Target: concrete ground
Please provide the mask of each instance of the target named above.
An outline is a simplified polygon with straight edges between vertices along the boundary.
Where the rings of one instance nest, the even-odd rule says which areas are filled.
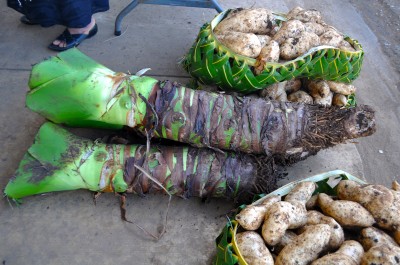
[[[6,199],[0,200],[0,264],[200,264],[211,264],[215,254],[214,241],[226,222],[225,214],[233,208],[233,203],[222,200],[213,200],[207,204],[197,199],[184,200],[176,197],[172,200],[166,234],[158,241],[152,240],[133,225],[121,221],[117,198],[110,194],[102,195],[95,206],[92,201],[92,194],[87,191],[70,191],[26,198],[20,207],[10,206]],[[363,45],[366,54],[361,75],[354,83],[358,88],[357,97],[359,103],[371,105],[376,109],[377,131],[373,136],[365,138],[321,152],[289,169],[289,176],[282,183],[334,169],[341,169],[374,183],[389,185],[393,179],[400,180],[400,148],[399,65],[399,4],[397,0],[303,1],[260,1],[220,0],[221,5],[226,8],[258,6],[284,12],[296,6],[321,10],[326,21],[356,39]],[[81,51],[113,70],[134,73],[140,69],[150,67],[149,75],[161,79],[177,80],[183,83],[190,81],[188,75],[177,63],[191,46],[201,25],[216,16],[215,10],[178,7],[140,5],[124,19],[120,38],[113,35],[114,21],[118,13],[128,1],[112,1],[110,11],[95,15],[100,31],[93,39],[87,40],[79,47]],[[45,28],[24,25],[19,22],[20,15],[3,4],[0,8],[0,55],[0,115],[1,119],[0,136],[0,189],[5,187],[44,119],[25,108],[24,102],[31,65],[56,54],[45,47],[64,29],[59,26]],[[163,223],[168,197],[159,195],[151,195],[144,198],[129,196],[127,208],[129,219],[155,233]]]

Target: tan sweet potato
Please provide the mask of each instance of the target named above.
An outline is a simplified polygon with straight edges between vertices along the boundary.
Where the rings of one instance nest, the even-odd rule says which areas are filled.
[[[279,44],[275,41],[271,40],[267,45],[262,48],[255,64],[255,67],[254,71],[256,75],[260,74],[264,69],[266,61],[267,62],[278,62],[280,54],[280,49]]]
[[[251,33],[246,33],[230,31],[226,31],[223,33],[215,35],[219,41],[234,52],[247,57],[256,58],[260,54],[261,48],[261,44],[258,38],[255,34]]]
[[[317,46],[321,43],[320,42],[319,38],[315,33],[304,31],[297,36],[288,38],[281,44],[280,49],[280,56],[282,59],[289,60],[294,59],[302,55],[312,48]]]
[[[330,91],[330,89],[327,81],[325,80],[308,80],[306,83],[307,88],[310,94],[313,98],[323,98],[327,97]]]
[[[335,201],[326,194],[320,193],[318,196],[318,203],[323,213],[333,218],[340,224],[344,227],[369,227],[373,225],[375,221],[372,215],[364,208],[357,202],[342,200]]]
[[[396,191],[399,191],[400,193],[400,185],[395,179],[392,183],[392,189]]]
[[[314,22],[308,22],[304,23],[305,27],[305,31],[311,32],[314,33],[319,36],[320,35],[322,35],[325,31],[325,30],[324,26],[318,23]]]
[[[307,210],[311,210],[315,209],[318,205],[318,194],[314,195],[308,200],[306,204],[306,208]]]
[[[363,256],[361,260],[361,265],[376,265],[378,264],[383,265],[387,265],[400,264],[400,247],[396,247],[391,245],[384,244],[380,244],[380,245],[370,248]]]
[[[338,46],[341,50],[344,50],[354,52],[356,51],[352,45],[348,42],[345,40],[344,40],[340,42]]]
[[[327,45],[335,47],[339,47],[341,43],[344,39],[343,35],[337,31],[332,29],[330,29],[326,31],[320,36],[320,44],[323,45]]]
[[[285,233],[287,229],[292,229],[304,226],[307,220],[307,212],[304,205],[300,202],[291,202],[281,201],[273,204],[269,209],[265,217],[264,222],[262,226],[262,236],[264,240],[269,246],[273,246],[277,244],[281,239]]]
[[[285,83],[287,82],[280,82],[268,86],[262,90],[261,90],[259,94],[261,98],[262,97],[271,100],[277,100],[275,101],[285,102],[287,101],[287,97],[285,89]]]
[[[313,104],[313,99],[307,92],[300,90],[298,91],[297,91],[288,95],[288,101],[293,102],[298,102],[308,104]]]
[[[302,86],[302,84],[301,79],[298,78],[294,79],[288,80],[285,86],[285,91],[289,94],[293,93],[299,90]]]
[[[242,227],[247,230],[257,230],[261,225],[265,217],[265,215],[271,205],[276,202],[280,201],[280,196],[272,196],[262,201],[264,202],[258,205],[249,205],[247,206],[237,214],[235,218]]]
[[[290,230],[287,230],[279,242],[279,243],[274,246],[273,251],[275,253],[279,254],[280,251],[287,245],[294,241],[297,236],[298,235],[294,232]]]
[[[328,87],[329,85],[330,90],[336,93],[344,95],[350,95],[356,92],[356,88],[354,85],[342,83],[341,82],[327,81]]]
[[[340,248],[334,253],[329,254],[322,257],[312,262],[311,265],[357,265],[359,264],[364,253],[363,247],[357,241],[349,240],[344,242]]]
[[[319,11],[318,11],[314,9],[304,10],[297,10],[296,11],[291,13],[289,12],[287,16],[289,20],[290,19],[294,19],[299,20],[305,23],[306,22],[315,22],[319,23],[322,21],[322,17]]]
[[[267,35],[256,35],[258,38],[261,44],[261,47],[263,47],[268,44],[271,40],[271,37]]]
[[[298,265],[309,264],[318,257],[321,252],[326,249],[330,236],[330,229],[329,225],[323,224],[318,225],[310,226],[301,234],[296,237],[295,240],[284,247],[277,257],[275,263],[277,265],[289,265],[294,264]]]
[[[394,232],[393,236],[398,245],[400,245],[400,229],[395,231]]]
[[[331,235],[329,240],[329,244],[328,244],[330,249],[335,249],[339,248],[344,241],[344,232],[342,228],[339,223],[338,223],[332,218],[328,216],[326,216],[321,213],[317,211],[307,211],[307,225],[326,224],[330,226],[331,231]]]
[[[381,185],[364,185],[362,186],[352,181],[347,180],[339,182],[337,190],[339,198],[354,201],[359,203],[369,211],[375,219],[379,227],[393,231],[400,229],[400,197],[393,193],[396,192]]]
[[[265,35],[269,34],[277,25],[276,21],[270,10],[263,8],[253,8],[249,9],[237,9],[233,11],[215,27],[214,32],[219,33],[225,33],[228,31],[233,31],[245,33],[252,33],[256,34]]]
[[[298,6],[294,8],[289,11],[286,15],[286,16],[288,19],[292,18],[298,14],[300,12],[305,10],[302,7]]]
[[[346,106],[347,102],[347,97],[344,95],[335,93],[333,96],[332,103],[333,106],[340,106],[338,107]]]
[[[273,37],[272,39],[276,41],[280,44],[281,44],[286,40],[289,38],[293,38],[299,36],[301,32],[305,32],[305,27],[303,23],[301,21],[297,20],[288,20],[290,21],[283,22],[281,27],[276,33]]]
[[[363,229],[360,234],[360,242],[364,248],[365,250],[369,250],[372,247],[382,244],[386,244],[396,246],[398,247],[398,244],[394,241],[395,240],[383,231],[373,227],[369,227]]]
[[[272,256],[261,237],[258,233],[251,231],[246,231],[241,233],[236,234],[236,239],[237,245],[242,255],[246,262],[250,265],[254,264],[261,265],[273,265],[274,263]]]
[[[288,202],[293,202],[295,201],[303,203],[305,205],[306,203],[311,197],[316,188],[316,186],[315,182],[307,181],[302,181],[304,182],[300,182],[286,195],[284,200]]]
[[[333,93],[331,92],[330,91],[326,97],[320,97],[318,96],[314,97],[314,104],[323,105],[321,106],[330,107],[332,105]]]

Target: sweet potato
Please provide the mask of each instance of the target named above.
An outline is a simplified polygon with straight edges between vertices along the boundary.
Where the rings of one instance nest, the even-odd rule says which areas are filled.
[[[330,91],[326,97],[320,97],[318,96],[314,97],[314,104],[323,105],[321,106],[330,107],[332,105],[333,93],[331,92]]]
[[[265,217],[265,215],[270,206],[274,203],[280,201],[280,196],[272,196],[262,201],[262,203],[258,205],[249,205],[247,206],[237,214],[235,218],[242,227],[247,230],[254,230],[258,229],[261,225]]]
[[[236,234],[236,239],[237,245],[242,255],[246,262],[250,265],[254,264],[259,265],[273,265],[274,261],[271,254],[268,249],[265,245],[263,240],[259,234],[255,232],[251,231],[247,231],[240,233]]]
[[[253,8],[251,9],[237,9],[233,11],[215,27],[214,32],[219,33],[225,33],[229,31],[233,31],[245,33],[251,33],[265,35],[269,34],[277,26],[276,21],[270,10],[263,8]]]
[[[398,245],[400,245],[400,229],[398,230],[396,230],[393,235],[394,238]]]
[[[359,264],[364,253],[363,247],[357,241],[349,240],[344,242],[340,248],[334,253],[329,254],[322,257],[312,262],[311,265],[357,265]]]
[[[280,56],[282,59],[289,60],[294,59],[302,55],[308,51],[310,49],[319,45],[320,43],[319,37],[314,33],[305,31],[304,31],[297,35],[298,36],[288,38],[284,41],[282,43],[280,47]]]
[[[314,195],[306,202],[306,208],[307,210],[311,210],[315,209],[318,205],[318,194]]]
[[[285,233],[287,229],[292,229],[304,226],[307,220],[307,213],[304,205],[300,202],[291,202],[281,201],[273,204],[269,209],[265,217],[264,222],[262,226],[262,235],[265,241],[269,246],[273,246],[277,244],[281,239]]]
[[[313,98],[307,93],[304,91],[300,90],[298,91],[297,91],[288,95],[288,97],[287,95],[288,101],[295,102],[303,103],[308,104],[313,104]]]
[[[386,244],[380,244],[380,245],[370,248],[363,256],[361,260],[361,265],[376,265],[378,264],[383,265],[387,265],[400,264],[400,247],[398,247]]]
[[[344,39],[343,35],[337,31],[332,29],[330,29],[326,31],[320,36],[320,44],[323,45],[327,45],[335,47],[339,47],[341,43]]]
[[[261,44],[258,38],[255,34],[251,33],[246,33],[230,31],[225,31],[224,33],[220,33],[216,34],[217,39],[224,45],[230,49],[234,52],[247,57],[256,58],[260,54],[261,48]]]
[[[344,40],[340,42],[338,46],[341,50],[344,50],[354,52],[356,51],[352,45],[348,42],[345,40]]]
[[[305,24],[304,22],[305,27],[305,31],[306,31],[314,33],[319,36],[320,35],[321,35],[325,32],[325,28],[321,24],[314,22],[306,22]]]
[[[291,13],[289,12],[287,16],[289,20],[290,19],[294,19],[299,20],[303,22],[315,22],[319,23],[323,20],[322,19],[320,12],[314,9],[304,10],[305,9],[301,10],[297,9],[296,11]]]
[[[323,98],[327,97],[330,91],[330,88],[327,81],[325,80],[310,80],[305,83],[310,94],[313,98]]]
[[[265,89],[261,90],[259,94],[260,96],[270,100],[280,101],[281,102],[285,102],[287,101],[287,97],[285,89],[285,83],[287,82],[280,82],[267,86]]]
[[[318,257],[321,252],[326,249],[330,236],[330,229],[329,225],[323,224],[318,224],[320,225],[309,226],[303,233],[299,235],[290,243],[284,247],[277,257],[275,263],[277,265],[289,265],[294,264],[298,265],[309,264]]]
[[[392,189],[396,191],[399,191],[400,193],[400,185],[395,179],[392,183]]]
[[[284,200],[288,202],[292,202],[297,201],[302,203],[305,205],[306,203],[311,197],[316,188],[316,186],[315,182],[307,181],[302,181],[304,182],[300,182],[286,195]]]
[[[271,40],[271,37],[267,35],[256,35],[258,38],[260,42],[261,46],[262,47],[263,47],[268,44]]]
[[[295,79],[288,80],[285,86],[285,91],[289,94],[293,93],[301,89],[302,85],[301,79],[297,78]]]
[[[275,253],[279,254],[280,251],[287,245],[294,241],[297,236],[298,235],[294,232],[288,229],[282,237],[278,244],[275,245],[273,249],[273,253]]]
[[[357,202],[342,200],[335,201],[326,194],[320,193],[318,196],[318,203],[323,213],[333,218],[340,224],[344,227],[369,227],[373,225],[375,221],[372,215],[364,208]]]
[[[344,241],[344,232],[341,226],[332,218],[328,216],[326,216],[321,213],[317,211],[307,211],[307,225],[326,224],[330,226],[331,231],[331,235],[329,240],[329,244],[328,244],[330,249],[336,249],[340,247],[340,246]]]
[[[335,93],[333,96],[332,103],[333,106],[340,106],[338,107],[346,106],[347,103],[347,99],[345,95]]]
[[[359,203],[369,211],[375,219],[379,227],[393,231],[400,229],[400,197],[393,193],[394,191],[387,188],[381,185],[360,185],[354,181],[346,180],[339,183],[337,188],[338,196],[341,199],[351,200]]]
[[[383,231],[373,227],[369,227],[363,229],[360,234],[360,238],[359,240],[360,242],[363,246],[365,250],[369,250],[372,247],[382,244],[386,244],[396,246],[398,247],[398,244],[394,241],[395,240]]]
[[[350,95],[356,92],[356,88],[354,85],[331,81],[326,81],[328,85],[330,90],[336,93],[344,95]]]
[[[264,69],[266,61],[267,62],[278,62],[280,54],[280,49],[279,44],[275,41],[271,40],[267,45],[262,48],[255,64],[255,67],[254,71],[256,75],[260,74]]]
[[[297,20],[288,20],[290,21],[283,22],[281,27],[276,33],[273,37],[272,39],[276,41],[280,44],[281,44],[286,40],[289,38],[293,38],[299,36],[301,32],[305,31],[305,27],[304,25],[301,21]]]

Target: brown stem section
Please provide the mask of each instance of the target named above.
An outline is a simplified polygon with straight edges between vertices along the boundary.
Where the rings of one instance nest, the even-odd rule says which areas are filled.
[[[154,108],[159,122],[155,129],[155,136],[191,144],[200,147],[206,147],[279,157],[287,163],[297,161],[315,153],[320,150],[343,142],[349,139],[367,136],[375,132],[375,125],[374,112],[369,106],[360,106],[353,108],[325,107],[297,103],[268,101],[263,99],[247,97],[237,97],[228,95],[211,93],[204,91],[188,89],[176,83],[165,81],[155,87],[149,101]],[[149,118],[150,112],[149,108],[145,118]]]
[[[272,159],[261,158],[257,158],[251,155],[237,154],[221,154],[205,148],[154,146],[151,148],[150,152],[146,157],[146,148],[143,145],[136,150],[134,157],[125,158],[124,175],[124,179],[129,187],[127,192],[142,195],[149,193],[165,192],[163,189],[134,166],[135,165],[142,167],[154,178],[160,182],[172,195],[180,196],[185,198],[194,197],[208,198],[215,197],[221,197],[231,199],[235,199],[242,202],[249,202],[255,194],[270,192],[277,188],[277,181],[279,177],[279,173],[277,172]],[[127,147],[126,153],[129,154],[129,147]]]

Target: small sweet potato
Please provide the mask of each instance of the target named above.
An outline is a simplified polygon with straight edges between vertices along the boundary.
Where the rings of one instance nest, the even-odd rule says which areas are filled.
[[[330,88],[327,81],[325,80],[308,80],[306,83],[307,88],[310,94],[313,98],[323,98],[327,97],[330,91]]]
[[[258,38],[255,34],[251,33],[246,33],[230,31],[226,31],[220,34],[216,34],[217,39],[224,45],[230,49],[234,52],[247,57],[256,58],[260,54],[261,48],[261,44]]]
[[[307,220],[307,212],[304,205],[300,202],[291,202],[281,201],[273,204],[269,209],[265,217],[264,222],[262,226],[262,236],[264,240],[269,246],[273,246],[277,244],[281,239],[285,233],[287,229],[292,229],[304,226]]]
[[[290,13],[287,15],[288,19],[294,19],[299,20],[305,23],[306,22],[315,22],[319,23],[322,21],[322,17],[319,11],[318,11],[314,9],[305,10],[303,9],[304,10],[299,10],[295,12]]]
[[[253,8],[249,9],[238,9],[231,11],[225,19],[224,19],[215,27],[214,32],[223,34],[229,31],[232,31],[246,33],[253,33],[255,34],[266,35],[273,31],[277,25],[276,21],[271,11],[267,9],[263,8]]]
[[[250,265],[254,264],[261,265],[273,265],[274,261],[272,256],[265,244],[262,238],[258,233],[251,231],[247,231],[240,233],[236,234],[236,239],[237,245],[242,255],[246,262]]]
[[[308,211],[307,216],[307,225],[326,224],[330,226],[331,231],[331,235],[329,240],[329,244],[330,249],[336,249],[340,247],[340,246],[344,241],[344,232],[341,226],[332,218],[328,216],[326,216],[321,213],[317,211]]]
[[[336,93],[344,95],[350,95],[356,92],[356,88],[354,85],[342,83],[341,82],[327,81],[328,87],[329,85],[330,90]]]
[[[320,35],[321,35],[325,32],[325,28],[321,24],[314,22],[306,22],[305,24],[304,22],[305,27],[305,31],[306,31],[314,33],[319,36]]]
[[[347,102],[347,97],[344,95],[335,93],[333,96],[332,103],[333,106],[337,106],[341,107],[346,106]]]
[[[295,79],[288,80],[285,86],[285,91],[289,94],[293,93],[301,89],[302,85],[301,79],[297,78]]]
[[[373,265],[380,264],[385,265],[400,264],[400,247],[398,247],[386,244],[380,244],[369,249],[363,256],[361,260],[361,265]]]
[[[312,48],[317,46],[321,43],[320,42],[319,38],[315,33],[304,31],[297,35],[298,36],[288,38],[284,41],[283,42],[280,47],[280,56],[282,59],[289,60],[294,59],[302,55]]]
[[[299,36],[301,32],[305,32],[305,27],[303,23],[301,21],[297,20],[288,20],[290,21],[283,22],[281,27],[276,33],[273,37],[272,39],[276,41],[280,44],[281,44],[286,40],[289,38],[293,38]]]
[[[326,97],[320,97],[318,96],[314,97],[314,104],[323,105],[321,106],[330,107],[332,105],[333,93],[331,92],[330,91]]]
[[[288,101],[293,102],[298,102],[308,104],[313,104],[313,98],[307,93],[304,91],[300,90],[298,91],[297,91],[288,95]]]
[[[312,262],[311,265],[357,265],[359,264],[364,253],[363,247],[357,241],[349,240],[344,242],[340,248],[334,253],[329,254],[322,257]]]
[[[318,203],[323,213],[333,218],[340,224],[344,227],[360,227],[369,227],[373,225],[375,221],[372,215],[363,207],[359,203],[351,201],[341,200],[335,201],[327,195],[321,192],[318,196]]]
[[[266,61],[267,62],[278,62],[280,54],[280,49],[279,44],[275,41],[271,40],[267,45],[262,48],[255,64],[255,67],[254,71],[256,75],[259,75],[264,69]]]
[[[303,233],[299,235],[290,243],[284,247],[277,257],[275,263],[277,265],[289,265],[293,264],[298,265],[304,265],[309,264],[318,257],[321,252],[326,249],[329,241],[331,231],[329,225],[323,224],[318,224],[320,225],[309,226]]]
[[[262,97],[270,100],[274,100],[282,102],[286,102],[287,100],[287,95],[285,89],[285,83],[287,82],[280,82],[268,86],[262,90],[261,90],[259,94],[261,98]]]
[[[327,45],[335,47],[339,47],[341,43],[344,39],[343,35],[337,31],[332,29],[330,29],[326,31],[320,36],[320,44],[323,45]]]
[[[301,182],[300,182],[286,195],[284,200],[288,202],[290,202],[297,201],[302,203],[305,205],[306,203],[311,197],[316,188],[316,186],[315,182],[309,181],[303,181]]]
[[[262,203],[258,205],[249,205],[247,206],[237,214],[235,218],[242,227],[247,230],[257,230],[261,225],[265,217],[265,215],[271,205],[276,202],[280,201],[280,196],[272,196],[262,201]]]
[[[373,227],[369,227],[363,229],[360,234],[360,238],[359,240],[360,242],[363,246],[365,250],[369,250],[372,247],[376,246],[380,244],[386,244],[393,245],[398,247],[398,244],[394,241],[395,240],[383,231]]]

